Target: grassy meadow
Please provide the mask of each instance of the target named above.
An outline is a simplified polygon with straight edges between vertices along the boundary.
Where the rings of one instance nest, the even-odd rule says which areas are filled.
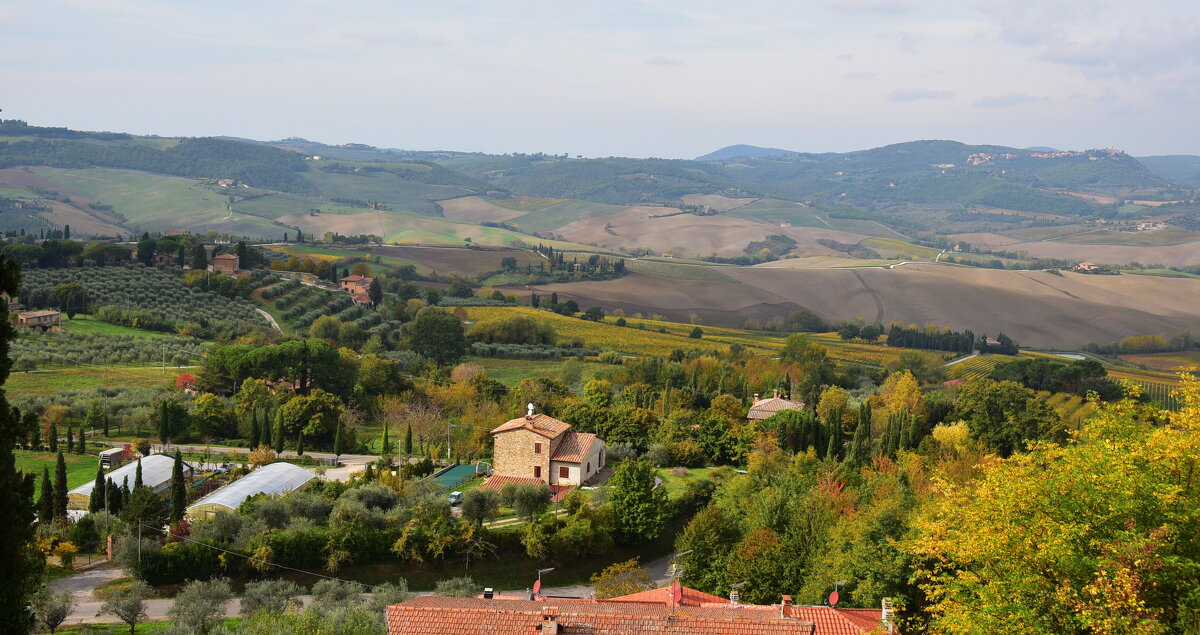
[[[44,468],[48,468],[52,479],[55,475],[56,465],[56,454],[49,452],[35,452],[23,450],[14,450],[17,470],[35,475],[35,499],[40,496],[41,486],[41,476]],[[77,487],[95,479],[98,460],[96,456],[91,454],[79,455],[64,452],[64,461],[66,468],[68,490]]]

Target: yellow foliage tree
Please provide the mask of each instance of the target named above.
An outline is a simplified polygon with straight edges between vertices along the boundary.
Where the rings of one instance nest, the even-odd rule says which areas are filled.
[[[889,375],[880,389],[880,396],[883,402],[883,408],[875,413],[877,417],[885,417],[889,414],[896,413],[905,413],[922,417],[926,412],[924,399],[918,382],[911,372],[905,370],[901,372]]]

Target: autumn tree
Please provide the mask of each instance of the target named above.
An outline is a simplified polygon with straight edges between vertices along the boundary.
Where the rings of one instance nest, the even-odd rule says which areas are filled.
[[[614,598],[656,588],[655,584],[650,575],[649,570],[644,567],[639,566],[639,561],[636,557],[629,560],[612,564],[601,571],[591,576],[590,582],[594,587],[594,598],[599,599]]]

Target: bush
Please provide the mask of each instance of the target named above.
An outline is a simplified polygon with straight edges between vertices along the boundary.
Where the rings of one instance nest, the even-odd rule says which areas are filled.
[[[290,580],[266,580],[247,583],[241,602],[241,615],[250,616],[260,611],[265,611],[275,614],[281,614],[287,612],[290,608],[300,606],[296,598],[301,592],[300,587]]]

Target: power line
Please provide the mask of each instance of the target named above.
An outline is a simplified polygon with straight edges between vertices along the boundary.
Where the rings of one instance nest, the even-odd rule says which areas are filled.
[[[346,583],[358,585],[368,588],[375,589],[380,588],[380,585],[371,585],[366,583],[344,579],[304,570],[272,562],[265,560],[261,560],[264,564],[279,568],[288,570],[325,579],[334,580]],[[184,535],[173,534],[168,527],[167,532],[168,536],[203,546],[218,551],[243,558],[247,560],[254,560],[254,557],[234,551],[229,550],[196,540]],[[139,522],[139,526],[158,531],[155,527]]]

